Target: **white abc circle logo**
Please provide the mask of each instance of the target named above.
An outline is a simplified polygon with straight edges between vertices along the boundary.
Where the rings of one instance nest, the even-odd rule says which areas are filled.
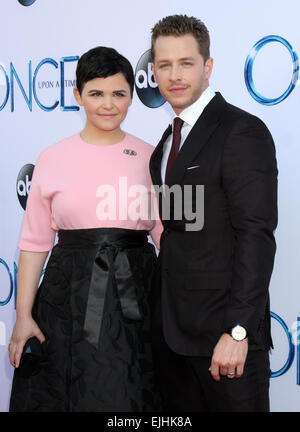
[[[166,99],[162,96],[156,83],[152,72],[151,65],[152,61],[151,56],[151,50],[147,50],[141,57],[138,62],[136,67],[135,76],[135,88],[139,98],[143,104],[151,108],[157,108],[164,104]]]
[[[30,164],[25,164],[27,165],[23,166],[18,175],[17,180],[16,189],[19,202],[23,209],[25,210],[29,191],[31,183],[33,171],[34,169],[34,165]]]

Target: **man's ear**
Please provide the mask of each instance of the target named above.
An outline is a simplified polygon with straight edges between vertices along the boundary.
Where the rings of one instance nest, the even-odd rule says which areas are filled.
[[[151,68],[152,72],[155,82],[156,82],[155,71],[154,63],[152,62],[151,64]]]
[[[209,60],[208,58],[205,64],[205,70],[206,78],[209,79],[212,73],[213,67],[213,62],[214,64],[213,58],[209,58]]]

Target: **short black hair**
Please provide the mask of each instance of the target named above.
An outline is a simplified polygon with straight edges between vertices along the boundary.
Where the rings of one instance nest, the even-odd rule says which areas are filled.
[[[123,74],[130,87],[131,95],[133,95],[134,85],[134,74],[133,69],[128,59],[116,51],[114,48],[100,46],[89,50],[79,58],[76,70],[76,85],[79,92],[81,94],[85,83],[95,78],[105,78],[119,73]]]

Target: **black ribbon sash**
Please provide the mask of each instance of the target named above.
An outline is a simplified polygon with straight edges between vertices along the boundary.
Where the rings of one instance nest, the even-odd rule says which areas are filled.
[[[91,247],[97,249],[92,269],[84,325],[84,332],[86,340],[96,348],[98,347],[101,329],[105,299],[107,290],[116,288],[121,306],[122,313],[124,317],[132,320],[141,320],[141,315],[138,305],[136,291],[131,268],[128,256],[128,251],[132,248],[143,247],[147,242],[147,231],[141,231],[118,228],[93,228],[91,229],[67,230],[59,230],[58,235],[58,247],[69,248]]]

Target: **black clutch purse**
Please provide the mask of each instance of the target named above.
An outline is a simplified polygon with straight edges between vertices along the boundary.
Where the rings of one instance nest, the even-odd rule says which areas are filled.
[[[26,343],[24,347],[19,366],[16,371],[19,375],[25,378],[28,378],[40,372],[42,366],[45,361],[45,348],[48,342],[46,341],[42,343],[35,337],[31,337]]]

